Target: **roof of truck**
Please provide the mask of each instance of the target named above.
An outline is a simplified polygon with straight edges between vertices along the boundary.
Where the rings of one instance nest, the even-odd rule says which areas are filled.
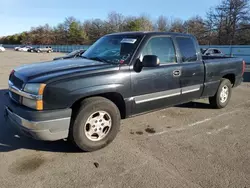
[[[191,36],[193,35],[183,33],[171,32],[163,32],[147,31],[136,31],[134,32],[123,32],[108,34],[111,35],[151,35],[149,36],[154,35],[167,35],[182,36]]]

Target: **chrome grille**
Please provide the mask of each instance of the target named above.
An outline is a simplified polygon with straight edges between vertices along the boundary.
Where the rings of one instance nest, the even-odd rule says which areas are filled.
[[[19,89],[22,89],[23,85],[24,82],[19,78],[14,75],[16,74],[11,74],[9,79],[13,84],[13,85]]]
[[[18,103],[20,103],[21,98],[22,97],[13,92],[9,91],[9,95],[12,100]]]
[[[15,77],[15,73],[14,73],[10,75],[9,80],[11,84],[12,85],[21,90],[23,87],[24,82],[19,78],[16,75]],[[22,97],[16,93],[10,90],[9,91],[9,95],[11,99],[17,103],[20,103]]]

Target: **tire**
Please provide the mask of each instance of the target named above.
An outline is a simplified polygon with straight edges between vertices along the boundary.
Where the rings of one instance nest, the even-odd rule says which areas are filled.
[[[232,92],[232,83],[227,79],[222,79],[218,89],[215,95],[214,96],[209,98],[209,102],[213,107],[218,109],[225,108],[228,104],[230,100]],[[225,91],[227,88],[227,95],[226,92],[224,92],[223,91],[223,90]],[[223,95],[222,93],[222,91],[225,94]],[[222,98],[221,95],[222,95],[224,96]]]
[[[70,128],[69,135],[69,139],[78,147],[83,151],[91,152],[92,151],[98,150],[106,146],[114,140],[119,130],[120,126],[120,121],[121,119],[119,110],[115,104],[109,100],[105,98],[101,97],[93,97],[84,100],[81,104],[80,108],[76,114],[75,119],[73,116],[73,121]],[[107,128],[106,124],[110,124],[106,122],[111,122],[111,127]],[[99,133],[94,132],[94,134],[91,133],[91,130],[96,132],[97,128]],[[98,136],[104,134],[103,138]],[[102,117],[101,114],[106,114]],[[105,122],[105,125],[101,125]],[[87,123],[91,121],[93,123]],[[107,118],[104,120],[103,118]]]

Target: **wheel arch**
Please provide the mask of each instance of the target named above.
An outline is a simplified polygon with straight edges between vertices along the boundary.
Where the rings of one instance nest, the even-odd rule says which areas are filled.
[[[72,110],[72,114],[76,114],[77,112],[80,107],[82,101],[88,98],[95,97],[102,97],[107,99],[113,102],[117,107],[120,113],[122,119],[125,119],[127,115],[126,114],[126,106],[125,101],[123,97],[119,92],[111,91],[110,92],[100,93],[93,94],[81,97],[74,101],[71,106]]]
[[[235,74],[233,73],[227,73],[229,74],[225,74],[222,78],[227,79],[231,82],[232,86],[234,86],[236,78]]]

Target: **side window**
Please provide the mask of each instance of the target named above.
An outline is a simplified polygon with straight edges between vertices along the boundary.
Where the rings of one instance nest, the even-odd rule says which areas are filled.
[[[197,60],[197,57],[195,45],[192,39],[191,38],[183,37],[176,37],[176,40],[180,50],[182,57],[182,61],[185,62],[192,62]]]
[[[222,52],[218,51],[220,50],[214,49],[214,53],[216,54],[220,54]]]
[[[144,48],[142,52],[142,57],[146,55],[156,55],[160,59],[160,63],[163,64],[178,62],[176,60],[176,55],[175,50],[172,39],[169,37],[156,37],[151,39],[150,39]]]

